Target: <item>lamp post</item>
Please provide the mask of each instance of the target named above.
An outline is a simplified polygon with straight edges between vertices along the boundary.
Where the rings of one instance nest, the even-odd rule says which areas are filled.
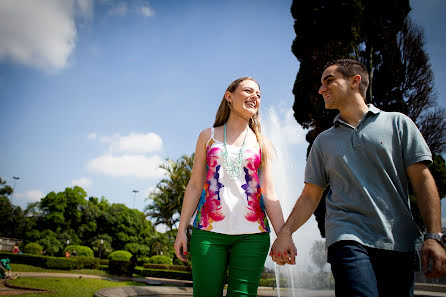
[[[135,195],[134,194],[133,204],[133,208],[135,208],[135,202],[136,194],[140,191],[136,190],[133,190],[133,192]]]
[[[13,188],[13,192],[11,198],[11,204],[12,204],[15,192],[15,188],[17,180],[18,180],[21,178],[17,176],[13,176],[14,182]]]
[[[69,246],[70,240],[68,238],[66,241],[67,246]]]
[[[103,239],[100,240],[99,251],[99,260],[101,257],[101,253],[103,241]]]

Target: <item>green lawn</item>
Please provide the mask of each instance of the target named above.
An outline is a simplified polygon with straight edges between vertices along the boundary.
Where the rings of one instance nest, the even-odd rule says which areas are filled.
[[[86,269],[70,270],[66,270],[50,269],[33,266],[25,264],[10,264],[13,273],[16,272],[48,272],[65,273],[80,274],[101,275],[108,276],[109,274],[104,270]]]
[[[39,294],[37,296],[48,297],[92,297],[96,291],[102,288],[111,287],[134,286],[144,286],[145,284],[129,281],[120,281],[120,282],[105,280],[94,279],[64,278],[28,278],[24,277],[9,281],[11,284],[19,286],[43,289],[51,291],[55,291],[58,293],[44,294]],[[37,295],[33,294],[26,294],[18,296],[22,297],[36,297]]]

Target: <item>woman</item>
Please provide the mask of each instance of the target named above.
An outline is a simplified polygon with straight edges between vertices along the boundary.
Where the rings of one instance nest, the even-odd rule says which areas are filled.
[[[272,179],[271,164],[272,150],[271,145],[261,134],[259,118],[260,90],[258,83],[253,78],[245,77],[236,80],[229,85],[218,109],[213,127],[204,130],[199,134],[191,177],[185,192],[177,238],[175,242],[175,251],[178,258],[185,262],[188,251],[186,229],[190,223],[193,227],[190,245],[191,252],[194,296],[207,297],[222,296],[226,271],[229,267],[229,274],[227,296],[256,296],[258,285],[270,244],[268,219],[266,218],[265,209],[277,235],[284,223],[281,206],[276,196]]]

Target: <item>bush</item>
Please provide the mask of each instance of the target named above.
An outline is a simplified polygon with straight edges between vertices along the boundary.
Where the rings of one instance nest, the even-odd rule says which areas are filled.
[[[117,260],[110,259],[109,262],[108,269],[111,274],[117,275],[121,275],[132,276],[133,272],[133,267],[132,267],[130,262],[129,261]]]
[[[169,258],[169,257],[162,255],[156,255],[154,256],[153,256],[148,259],[148,263],[153,264],[158,264],[173,265],[172,259]]]
[[[149,269],[156,269],[178,271],[188,271],[188,267],[184,265],[172,265],[156,264],[152,264],[147,263],[143,264],[143,267]]]
[[[43,249],[41,245],[37,243],[32,242],[27,244],[26,245],[24,248],[24,253],[32,254],[36,255],[40,255]]]
[[[145,269],[137,268],[136,269],[138,274],[139,274],[145,277],[170,278],[169,279],[191,280],[192,280],[192,274],[189,272],[177,271],[169,270],[149,269],[143,268]]]
[[[129,261],[132,256],[132,255],[130,252],[122,250],[116,250],[118,251],[112,252],[109,256],[109,260],[120,261]]]
[[[277,287],[276,283],[276,279],[274,278],[272,279],[260,279],[259,286],[272,287],[274,288]],[[279,279],[279,283],[281,288],[286,287],[287,287],[287,283],[285,279]]]
[[[86,268],[95,269],[99,267],[99,259],[95,258],[87,257],[78,257],[66,259],[65,257],[39,256],[38,255],[24,254],[4,253],[0,252],[0,258],[9,258],[13,264],[26,264],[39,267],[54,269],[66,270]]]
[[[64,249],[63,253],[67,252],[68,251],[71,255],[74,250],[76,251],[76,256],[91,257],[93,258],[94,256],[93,250],[90,248],[86,246],[76,245],[69,245]]]

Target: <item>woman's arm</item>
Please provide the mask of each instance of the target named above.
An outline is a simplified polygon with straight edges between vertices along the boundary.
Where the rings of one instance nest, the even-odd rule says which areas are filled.
[[[206,177],[206,144],[210,137],[210,129],[206,129],[201,132],[198,139],[195,152],[193,168],[192,167],[191,177],[186,188],[183,201],[178,232],[174,247],[177,257],[183,261],[186,261],[187,249],[187,241],[186,230],[190,222],[192,216],[196,208],[203,189],[204,182]]]
[[[273,181],[272,166],[272,159],[273,155],[272,144],[268,139],[264,138],[265,148],[267,155],[265,159],[265,164],[263,164],[261,172],[261,187],[263,195],[266,211],[276,234],[278,235],[284,224],[284,220],[282,210],[279,199],[276,194],[274,185]]]

